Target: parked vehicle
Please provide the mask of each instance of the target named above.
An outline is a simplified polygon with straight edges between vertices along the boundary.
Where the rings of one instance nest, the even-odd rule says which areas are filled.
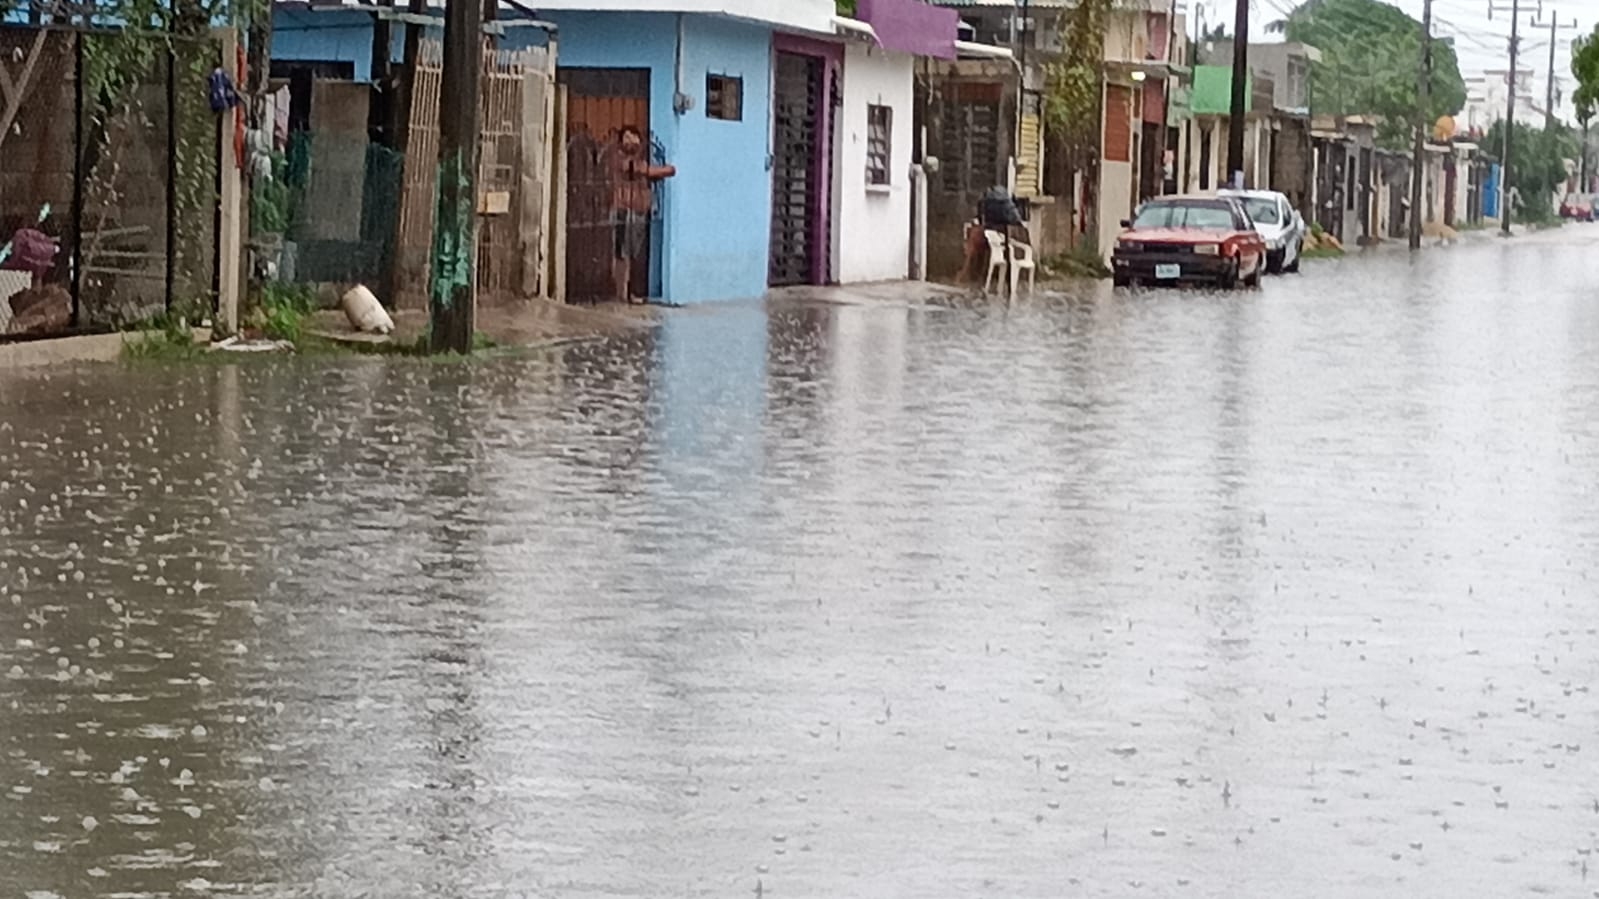
[[[1595,218],[1595,204],[1596,196],[1592,194],[1584,194],[1572,193],[1566,195],[1560,206],[1560,216],[1564,219],[1586,222],[1593,222]]]
[[[1308,226],[1283,193],[1267,190],[1222,190],[1218,194],[1239,199],[1267,246],[1267,272],[1271,274],[1294,273],[1298,271]]]
[[[1266,243],[1252,223],[1240,200],[1229,197],[1164,197],[1147,202],[1132,220],[1121,222],[1126,230],[1120,235],[1112,255],[1113,281],[1118,287],[1142,283],[1210,283],[1228,290],[1241,282],[1247,286],[1257,286],[1266,267]]]

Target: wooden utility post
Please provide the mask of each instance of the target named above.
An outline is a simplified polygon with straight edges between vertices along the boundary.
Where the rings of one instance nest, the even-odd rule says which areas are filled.
[[[1431,52],[1431,30],[1432,0],[1424,0],[1421,36],[1421,48],[1418,78],[1418,118],[1415,130],[1410,198],[1411,206],[1408,224],[1408,240],[1411,251],[1421,248],[1422,224],[1423,179],[1425,172],[1425,154],[1430,115]]]
[[[1556,123],[1556,58],[1558,31],[1564,28],[1575,29],[1579,26],[1574,18],[1566,25],[1559,24],[1559,18],[1555,10],[1550,10],[1549,35],[1549,52],[1545,114],[1545,130],[1551,129]],[[1541,10],[1538,17],[1542,15]]]
[[[480,0],[446,0],[443,61],[440,96],[440,135],[435,226],[430,291],[430,351],[468,353],[472,348],[475,330],[476,281],[475,276],[477,181],[480,134],[483,31],[483,7]]]
[[[1235,21],[1227,166],[1227,175],[1230,186],[1242,188],[1244,184],[1243,178],[1245,147],[1245,122],[1248,81],[1249,0],[1236,0]]]
[[[1511,34],[1509,40],[1509,69],[1507,77],[1508,99],[1502,139],[1501,184],[1501,230],[1506,237],[1511,234],[1512,213],[1511,204],[1511,155],[1513,148],[1513,134],[1515,118],[1519,45],[1519,19],[1520,11],[1519,0],[1511,0],[1509,11],[1511,15]],[[1489,14],[1490,20],[1497,8],[1490,2]]]

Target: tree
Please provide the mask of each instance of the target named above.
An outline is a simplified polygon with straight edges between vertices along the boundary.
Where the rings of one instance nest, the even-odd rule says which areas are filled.
[[[1509,180],[1509,186],[1516,189],[1524,206],[1523,216],[1536,221],[1552,215],[1552,197],[1562,190],[1568,176],[1566,161],[1577,157],[1578,141],[1570,129],[1561,124],[1544,130],[1516,122],[1512,133],[1513,143]],[[1491,154],[1503,146],[1504,122],[1500,121],[1492,126],[1482,146]]]
[[[1045,64],[1045,89],[1042,106],[1046,130],[1065,166],[1056,169],[1067,176],[1064,184],[1053,185],[1052,193],[1070,198],[1075,213],[1076,194],[1070,187],[1071,173],[1082,174],[1086,187],[1084,200],[1088,211],[1097,209],[1096,196],[1103,82],[1104,39],[1113,0],[1081,0],[1060,14],[1058,30],[1062,37],[1062,49]],[[1097,223],[1091,221],[1087,231],[1090,241],[1097,240]]]
[[[1577,84],[1573,97],[1579,122],[1588,123],[1599,108],[1599,23],[1590,35],[1578,37],[1573,41],[1571,70]]]
[[[1416,72],[1421,46],[1421,24],[1396,7],[1373,0],[1310,0],[1289,14],[1283,29],[1286,39],[1311,45],[1321,50],[1324,59],[1312,70],[1312,110],[1318,113],[1341,115],[1373,115],[1382,119],[1377,138],[1384,146],[1395,149],[1407,148],[1417,125],[1430,127],[1439,117],[1457,114],[1464,106],[1466,91],[1452,44],[1446,40],[1432,38],[1432,72],[1429,107],[1419,122]]]

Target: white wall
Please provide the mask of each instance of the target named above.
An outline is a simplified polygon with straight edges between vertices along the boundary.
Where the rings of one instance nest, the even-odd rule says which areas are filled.
[[[914,106],[913,57],[852,42],[847,48],[843,76],[843,106],[837,121],[840,165],[838,171],[838,254],[837,277],[843,283],[905,279],[908,275],[911,232],[912,188],[910,173],[913,150],[913,118]],[[868,106],[885,105],[893,109],[889,187],[867,186]]]
[[[1101,160],[1099,235],[1099,249],[1104,259],[1109,260],[1117,239],[1122,230],[1121,221],[1131,217],[1133,208],[1133,164]]]

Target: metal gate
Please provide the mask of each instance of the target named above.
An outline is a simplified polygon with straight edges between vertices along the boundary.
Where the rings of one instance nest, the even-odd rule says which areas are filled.
[[[631,127],[649,136],[650,72],[646,69],[561,68],[558,79],[566,91],[566,160],[567,202],[566,297],[571,302],[599,302],[617,299],[612,265],[616,257],[615,190],[611,153],[615,153],[622,129]],[[660,185],[656,186],[652,215],[651,240],[632,260],[631,284],[651,285],[653,249],[657,243],[662,204]],[[659,162],[660,152],[658,146],[651,151]]]
[[[780,52],[777,59],[774,104],[775,130],[772,219],[769,282],[774,286],[801,284],[811,281],[817,255],[822,250],[815,241],[815,222],[820,176],[817,165],[816,144],[820,130],[823,100],[821,95],[823,62],[820,58]]]

